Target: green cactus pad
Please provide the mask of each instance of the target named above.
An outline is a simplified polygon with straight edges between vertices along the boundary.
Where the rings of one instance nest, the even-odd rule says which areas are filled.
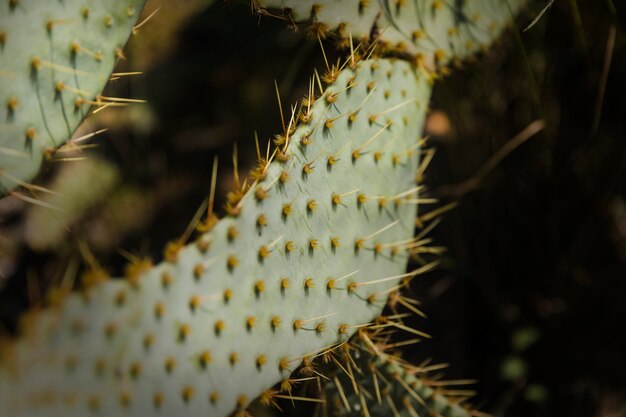
[[[68,141],[105,85],[140,13],[145,0],[118,0],[104,1],[82,0],[1,0],[0,5],[0,195],[33,178],[38,173],[44,154]]]
[[[525,0],[398,0],[261,0],[257,10],[261,13],[268,13],[265,8],[280,9],[289,16],[290,21],[309,23],[309,31],[312,35],[324,38],[332,31],[337,38],[339,45],[348,46],[350,37],[356,43],[363,40],[368,41],[377,39],[388,49],[397,53],[413,55],[431,69],[447,65],[450,61],[464,59],[490,45],[511,21],[513,16],[526,2]]]
[[[351,350],[343,350],[341,358],[346,365],[343,369],[348,369],[348,362],[354,364],[355,371],[349,376],[343,370],[337,370],[329,379],[325,387],[326,406],[330,415],[338,417],[361,417],[365,415],[372,417],[412,417],[416,416],[459,417],[469,417],[473,414],[462,405],[459,399],[448,397],[429,380],[424,368],[408,364],[398,357],[384,352],[384,346],[364,342],[361,338],[351,342]]]
[[[418,195],[415,178],[420,153],[421,133],[431,91],[431,76],[403,61],[378,59],[359,62],[326,79],[332,82],[315,102],[310,97],[301,104],[297,128],[287,128],[288,140],[275,155],[274,160],[255,172],[258,179],[241,199],[236,198],[229,210],[234,214],[223,219],[193,245],[166,250],[166,261],[145,271],[138,267],[129,272],[130,281],[109,280],[67,297],[58,307],[33,314],[24,326],[23,336],[5,352],[0,369],[0,403],[12,416],[95,415],[105,416],[142,415],[228,416],[289,375],[301,362],[346,339],[380,314],[390,292],[424,269],[405,274],[409,254],[405,249],[413,237]]]

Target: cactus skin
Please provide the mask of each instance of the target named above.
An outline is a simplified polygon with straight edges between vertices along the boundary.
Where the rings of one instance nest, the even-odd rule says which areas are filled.
[[[385,351],[383,343],[375,344],[371,341],[377,339],[375,335],[360,334],[350,342],[350,349],[344,349],[340,358],[345,365],[343,369],[349,369],[348,362],[355,364],[358,370],[353,372],[354,383],[343,371],[335,371],[334,375],[330,375],[325,387],[326,406],[330,415],[338,417],[361,417],[365,415],[372,417],[412,417],[416,416],[457,417],[469,417],[474,414],[460,404],[459,400],[450,398],[429,386],[428,380],[423,369],[407,363],[397,356]]]
[[[45,155],[70,139],[73,133],[106,83],[137,18],[145,0],[62,0],[37,1],[31,0],[1,0],[0,5],[0,196],[35,177]]]
[[[367,0],[258,0],[257,11],[262,14],[267,14],[266,8],[281,9],[290,16],[290,21],[309,23],[309,33],[314,36],[326,37],[330,31],[334,31],[340,46],[350,46],[350,39],[370,41],[376,38],[388,52],[411,56],[431,70],[440,69],[451,63],[468,58],[477,52],[488,47],[499,35],[526,2],[526,0],[413,0],[409,1]]]
[[[399,243],[413,237],[417,190],[415,180],[422,127],[431,89],[430,75],[400,60],[377,59],[361,62],[341,71],[316,102],[301,105],[300,124],[292,133],[281,157],[257,170],[258,182],[230,209],[235,215],[222,219],[193,245],[166,248],[165,261],[151,269],[139,262],[130,269],[126,280],[105,280],[67,297],[55,307],[34,313],[25,321],[23,335],[5,350],[0,367],[0,404],[14,416],[88,416],[149,415],[225,416],[244,407],[265,390],[287,377],[303,360],[347,339],[359,328],[379,315],[390,293],[405,279],[408,254]]]

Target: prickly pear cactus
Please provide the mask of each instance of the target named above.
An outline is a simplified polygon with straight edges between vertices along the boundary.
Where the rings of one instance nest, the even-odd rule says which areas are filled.
[[[404,361],[398,356],[386,351],[384,342],[376,342],[376,335],[363,333],[351,340],[349,349],[343,349],[339,357],[346,365],[343,369],[352,369],[347,366],[348,362],[354,364],[352,372],[336,371],[329,377],[325,387],[326,406],[329,415],[340,417],[359,417],[363,416],[378,417],[403,417],[426,416],[451,417],[470,417],[474,413],[462,405],[463,397],[448,396],[442,388],[449,384],[467,383],[467,381],[428,381],[427,368],[413,365]],[[454,390],[448,392],[468,395],[464,391]]]
[[[329,84],[318,100],[313,100],[320,80],[312,81],[310,93],[277,140],[278,150],[253,173],[256,179],[248,191],[230,194],[229,216],[214,224],[211,217],[206,225],[210,230],[189,246],[172,244],[165,250],[165,261],[154,267],[139,262],[131,266],[126,280],[104,280],[97,274],[91,275],[94,282],[81,293],[62,297],[54,308],[32,313],[25,322],[23,336],[4,350],[0,367],[0,404],[12,416],[162,415],[225,416],[244,409],[250,401],[321,352],[343,342],[380,314],[389,294],[433,265],[406,273],[408,250],[412,246],[419,191],[415,178],[422,140],[420,136],[431,90],[430,75],[401,60],[375,59],[356,63],[349,60],[344,70],[330,69],[324,78]]]
[[[38,171],[43,157],[67,141],[92,106],[114,105],[113,100],[103,99],[96,103],[96,99],[108,80],[116,62],[122,55],[121,48],[125,45],[145,0],[117,0],[103,1],[81,0],[54,0],[46,1],[24,0],[1,0],[0,5],[0,195],[30,180]]]
[[[421,63],[432,69],[440,68],[451,62],[464,59],[489,46],[499,35],[526,1],[522,0],[395,0],[262,0],[254,2],[260,14],[272,13],[266,9],[281,9],[290,21],[306,23],[310,34],[324,38],[330,35],[337,37],[339,46],[349,47],[351,38],[354,42],[363,41],[369,42],[375,40],[390,52],[402,55],[411,55]]]

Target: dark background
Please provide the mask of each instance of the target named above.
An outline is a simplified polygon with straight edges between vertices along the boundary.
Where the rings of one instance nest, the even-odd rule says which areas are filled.
[[[437,84],[431,105],[437,117],[430,120],[431,145],[438,150],[426,176],[431,195],[445,203],[458,201],[458,207],[446,214],[442,223],[431,233],[437,244],[447,247],[440,270],[414,281],[412,292],[430,318],[414,323],[434,337],[406,352],[407,358],[419,362],[427,358],[451,364],[445,372],[447,379],[476,378],[474,405],[497,416],[626,416],[626,97],[626,14],[622,2],[559,0],[529,31],[521,32],[543,6],[537,1],[491,51]],[[314,67],[323,68],[319,45],[286,29],[279,19],[251,17],[248,4],[205,7],[206,0],[148,1],[148,12],[160,5],[162,9],[131,41],[119,71],[142,70],[144,75],[113,81],[105,94],[147,99],[148,104],[103,112],[88,121],[90,127],[109,127],[88,155],[106,159],[119,173],[119,182],[78,212],[61,238],[51,239],[46,247],[36,246],[26,231],[35,214],[26,204],[6,197],[0,204],[0,322],[7,333],[15,332],[18,315],[48,287],[57,285],[68,268],[81,265],[86,246],[111,274],[120,275],[129,256],[148,256],[158,261],[165,242],[181,235],[208,194],[213,157],[220,158],[217,208],[233,181],[231,155],[237,141],[242,176],[255,162],[254,131],[264,145],[281,128],[273,81],[278,81],[284,108],[306,94],[307,81]],[[465,185],[503,145],[532,122],[544,119],[546,128],[517,147],[471,189]],[[47,184],[67,166],[54,163],[41,174],[40,183]]]

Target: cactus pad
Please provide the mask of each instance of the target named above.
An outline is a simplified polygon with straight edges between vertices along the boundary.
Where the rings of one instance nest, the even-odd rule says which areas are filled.
[[[0,195],[33,178],[38,173],[43,156],[69,140],[105,85],[138,16],[145,0],[114,0],[110,1],[66,0],[35,1],[31,0],[1,0],[0,5]]]
[[[462,405],[463,396],[468,395],[466,391],[454,390],[449,393],[461,395],[458,399],[447,395],[441,387],[447,386],[446,382],[430,381],[427,374],[428,368],[413,365],[404,361],[400,357],[384,350],[387,337],[379,337],[380,341],[376,342],[376,335],[361,334],[350,343],[350,349],[344,349],[339,359],[344,363],[343,370],[350,370],[349,362],[353,364],[352,373],[339,370],[330,376],[325,388],[325,392],[328,414],[339,417],[361,417],[365,415],[372,417],[403,417],[426,416],[449,417],[469,417],[474,414]],[[469,381],[453,381],[449,384],[465,384]]]
[[[258,2],[257,10],[262,14],[269,13],[265,8],[280,9],[287,15],[289,20],[308,24],[308,30],[311,35],[323,38],[331,34],[337,38],[340,46],[350,46],[350,40],[368,42],[376,39],[382,43],[388,51],[403,55],[412,55],[420,62],[432,69],[444,66],[454,60],[464,59],[490,45],[526,1],[524,0],[393,0],[263,0]]]
[[[192,245],[171,245],[165,250],[165,260],[154,268],[138,261],[129,268],[126,280],[104,280],[97,273],[91,276],[93,283],[81,292],[62,297],[53,308],[31,313],[24,323],[22,336],[4,350],[0,364],[0,404],[13,416],[66,416],[173,415],[221,417],[245,408],[249,402],[326,349],[344,341],[380,314],[391,292],[430,266],[407,273],[408,248],[412,242],[419,191],[415,178],[422,141],[420,137],[431,89],[430,75],[400,60],[378,59],[349,64],[343,70],[325,75],[329,84],[319,98],[306,97],[283,134],[277,138],[278,150],[254,172],[255,180],[248,191],[230,195],[229,216],[215,224]],[[318,83],[313,81],[311,90],[317,90]]]

